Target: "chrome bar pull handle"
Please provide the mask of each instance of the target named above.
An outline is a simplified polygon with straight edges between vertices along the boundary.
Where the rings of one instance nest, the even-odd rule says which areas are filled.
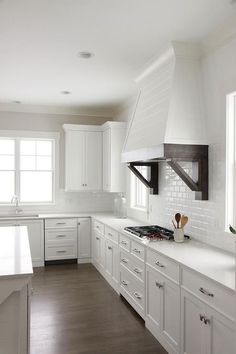
[[[156,285],[159,289],[164,287],[164,285],[156,281]]]
[[[210,291],[205,290],[202,286],[201,288],[200,286],[199,291],[205,295],[210,297],[214,297],[214,294],[209,292]]]
[[[155,263],[158,267],[162,268],[166,267],[158,261],[155,262]]]

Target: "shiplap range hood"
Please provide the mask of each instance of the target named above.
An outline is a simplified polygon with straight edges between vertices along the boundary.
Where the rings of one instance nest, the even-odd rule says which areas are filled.
[[[128,163],[130,169],[155,193],[159,192],[156,183],[158,171],[157,161],[167,161],[176,172],[192,190],[196,191],[197,199],[208,199],[208,148],[206,134],[205,118],[203,96],[201,64],[201,47],[197,44],[178,42],[173,42],[168,47],[136,80],[140,86],[140,91],[137,101],[134,114],[130,123],[122,155],[122,162]],[[189,161],[196,162],[198,166],[197,178],[188,176],[178,163],[180,161]],[[151,171],[150,180],[144,179],[136,168],[139,165],[147,165],[152,167]]]

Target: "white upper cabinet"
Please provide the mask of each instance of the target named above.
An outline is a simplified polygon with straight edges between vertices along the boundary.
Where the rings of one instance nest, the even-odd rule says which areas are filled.
[[[102,132],[100,126],[75,125],[65,124],[63,127],[66,133],[65,140],[65,189],[68,191],[77,191],[102,190]]]
[[[121,163],[121,154],[125,138],[126,132],[126,123],[120,122],[107,122],[102,126],[103,134],[103,190],[110,192],[125,192],[125,165]]]

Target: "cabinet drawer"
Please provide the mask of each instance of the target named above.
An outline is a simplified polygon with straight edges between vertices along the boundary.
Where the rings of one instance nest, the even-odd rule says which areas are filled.
[[[179,283],[180,274],[179,265],[173,261],[164,256],[150,250],[147,250],[147,264],[156,269],[170,278]]]
[[[121,264],[125,267],[140,280],[143,282],[144,282],[145,276],[145,266],[143,262],[135,258],[130,256],[129,254],[125,252],[121,252],[120,255],[120,264]]]
[[[230,318],[235,317],[232,310],[235,305],[235,301],[234,294],[225,288],[206,278],[201,276],[196,273],[184,268],[182,270],[182,287],[183,287],[211,306],[222,312],[230,317]]]
[[[46,246],[45,249],[45,260],[52,260],[69,259],[73,259],[77,258],[77,251],[76,247],[71,245],[72,246],[55,246],[57,247],[51,246]]]
[[[144,292],[145,294],[144,287],[144,286],[134,279],[131,274],[128,273],[128,271],[121,269],[120,276],[120,286],[129,294],[132,299],[142,310],[144,309],[145,299]]]
[[[55,230],[46,230],[45,235],[45,242],[46,244],[67,243],[73,243],[76,247],[77,239],[77,234],[76,229],[57,230],[53,229]]]
[[[118,232],[108,227],[105,227],[105,236],[111,240],[116,243],[118,243]]]
[[[124,249],[129,252],[130,252],[130,239],[127,237],[121,234],[119,236],[119,243],[120,247]]]
[[[96,220],[94,220],[93,225],[94,230],[95,230],[104,235],[104,229],[105,229],[104,225],[100,222]]]
[[[45,222],[45,229],[54,228],[76,228],[77,226],[77,219],[75,218],[58,218],[56,219],[46,219]]]
[[[132,254],[136,257],[144,261],[145,257],[145,250],[144,246],[134,241],[131,241],[131,254]]]

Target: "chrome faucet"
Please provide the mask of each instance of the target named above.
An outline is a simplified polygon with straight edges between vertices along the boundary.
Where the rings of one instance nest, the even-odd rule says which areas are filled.
[[[17,214],[23,211],[22,210],[22,209],[19,208],[19,199],[18,195],[13,195],[12,199],[11,200],[11,204],[15,204],[15,213]]]

